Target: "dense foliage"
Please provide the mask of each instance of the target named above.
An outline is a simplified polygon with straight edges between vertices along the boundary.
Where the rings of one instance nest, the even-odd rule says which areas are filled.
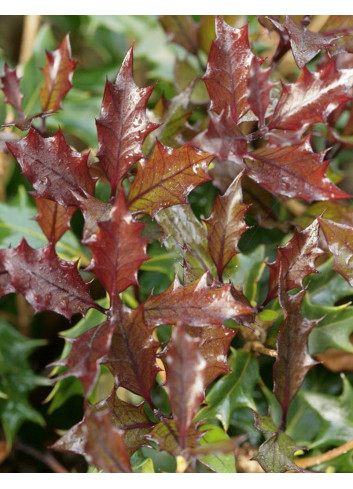
[[[105,26],[98,37],[110,54],[115,23],[154,23],[177,49],[172,77],[137,47],[128,49],[121,60],[92,73],[73,58],[68,33],[55,49],[46,52],[45,63],[37,65],[37,47],[20,71],[3,64],[4,123],[0,139],[2,155],[2,193],[4,202],[0,203],[0,284],[2,312],[0,319],[0,417],[5,439],[2,458],[6,461],[16,449],[38,456],[38,449],[24,445],[26,427],[34,423],[45,426],[52,414],[79,399],[79,419],[71,419],[58,435],[46,440],[45,459],[52,470],[63,470],[61,452],[82,455],[92,471],[121,472],[352,471],[353,436],[352,335],[353,329],[353,216],[349,170],[353,138],[352,17],[266,16],[244,18],[165,16],[158,18],[89,18],[75,20]],[[44,345],[37,324],[54,321],[60,315],[65,347],[40,374],[33,360]],[[41,385],[48,395],[41,414],[33,405],[28,395]],[[99,99],[100,111],[95,120],[89,109]],[[134,70],[134,51],[140,51],[140,70]],[[113,70],[119,71],[114,81],[101,79]],[[151,35],[141,35],[140,44],[151,43]],[[142,76],[145,66],[153,66],[150,77]],[[37,35],[43,48],[44,28]]]

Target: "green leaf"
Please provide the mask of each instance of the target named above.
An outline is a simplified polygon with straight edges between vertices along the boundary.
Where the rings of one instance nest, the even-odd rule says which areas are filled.
[[[218,473],[236,473],[235,458],[233,453],[222,453],[212,454],[203,455],[198,459],[208,467]],[[205,445],[218,442],[224,440],[230,440],[229,436],[219,427],[211,424],[207,424],[202,426],[202,431],[206,431],[205,435],[201,438],[200,443],[201,445]]]
[[[266,473],[281,473],[289,471],[304,472],[294,462],[294,453],[299,449],[290,437],[283,432],[274,434],[263,443],[260,447],[257,456],[253,458],[259,463]]]
[[[46,342],[42,340],[34,340],[24,337],[5,321],[0,319],[0,390],[1,394],[0,401],[0,419],[2,423],[8,447],[10,447],[17,432],[24,421],[30,421],[44,426],[44,420],[40,414],[30,404],[28,400],[28,395],[31,390],[40,385],[48,385],[47,379],[34,374],[28,361],[28,357],[33,350]]]
[[[309,448],[333,446],[338,446],[353,439],[353,388],[347,378],[342,377],[343,387],[342,393],[338,396],[307,391],[301,391],[299,395],[308,405],[312,409],[316,412],[320,419],[321,423],[321,428],[315,440],[310,444]]]
[[[215,418],[221,421],[225,431],[228,429],[232,413],[239,407],[249,407],[256,411],[256,405],[253,397],[253,393],[255,386],[259,379],[259,372],[257,360],[249,353],[245,351],[239,351],[231,349],[232,353],[232,359],[230,365],[232,372],[222,377],[212,386],[205,399],[207,406],[201,409],[195,419],[198,420]]]

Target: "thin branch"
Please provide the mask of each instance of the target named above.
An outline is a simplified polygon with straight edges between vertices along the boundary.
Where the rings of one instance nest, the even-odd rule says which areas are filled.
[[[344,454],[353,449],[353,440],[352,440],[344,444],[325,453],[316,456],[301,458],[295,460],[296,465],[302,468],[306,468],[326,462],[338,457],[339,456]]]
[[[41,452],[34,448],[27,445],[22,442],[17,441],[15,444],[15,448],[29,455],[43,463],[49,467],[53,472],[58,473],[68,473],[68,470],[59,463],[56,458],[51,455],[50,453],[46,452]]]

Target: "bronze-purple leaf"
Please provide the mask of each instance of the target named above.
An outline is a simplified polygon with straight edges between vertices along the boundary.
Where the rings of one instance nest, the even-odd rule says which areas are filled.
[[[250,314],[254,311],[247,305],[235,300],[231,292],[231,284],[227,284],[219,287],[207,285],[207,272],[199,280],[185,287],[181,286],[177,278],[171,286],[165,291],[160,294],[149,297],[144,305],[145,316],[147,323],[151,325],[168,324],[174,325],[179,322],[185,325],[193,326],[218,325],[222,325],[226,319],[233,318],[243,314]]]
[[[133,164],[142,157],[142,145],[146,136],[158,126],[148,121],[146,117],[146,105],[154,87],[140,88],[135,84],[133,76],[133,51],[131,47],[123,62],[114,84],[107,80],[104,93],[100,118],[96,121],[99,147],[97,155],[101,165],[111,185],[111,192],[114,196],[117,188]]]
[[[193,423],[189,428],[186,434],[184,446],[181,446],[178,430],[174,421],[169,419],[162,419],[162,421],[155,426],[151,432],[146,438],[157,443],[161,451],[165,451],[174,456],[182,455],[188,457],[189,453],[199,445],[199,441],[204,433],[197,431],[196,427]]]
[[[10,69],[6,63],[4,63],[4,73],[1,78],[2,84],[2,90],[5,96],[5,102],[13,107],[17,112],[19,116],[23,119],[24,115],[22,109],[22,104],[23,96],[20,90],[19,81],[17,76],[16,69]]]
[[[63,315],[69,320],[74,313],[84,315],[89,308],[94,308],[98,305],[93,301],[89,293],[89,285],[83,281],[77,269],[77,263],[72,263],[61,260],[56,255],[52,243],[41,249],[34,249],[29,246],[24,238],[19,245],[13,249],[2,250],[2,262],[4,269],[8,272],[10,277],[9,284],[13,290],[24,295],[36,312],[47,310],[53,311]]]
[[[270,80],[271,68],[262,69],[261,66],[264,61],[256,57],[253,57],[249,77],[249,104],[252,111],[259,119],[260,127],[264,124],[267,109],[271,100],[271,91],[274,85]]]
[[[35,198],[38,211],[36,219],[43,232],[49,241],[53,243],[56,243],[70,227],[70,220],[77,208],[72,206],[68,207],[65,207],[51,200],[40,198]]]

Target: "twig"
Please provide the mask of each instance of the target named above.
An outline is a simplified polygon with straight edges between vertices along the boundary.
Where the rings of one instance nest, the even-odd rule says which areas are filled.
[[[40,15],[24,15],[24,21],[23,30],[21,44],[19,58],[19,63],[21,64],[27,62],[30,58],[32,54],[34,42],[40,25]]]
[[[43,463],[49,467],[53,472],[58,473],[69,473],[50,453],[46,452],[41,452],[36,449],[25,444],[21,442],[17,441],[15,444],[15,448],[35,458]]]
[[[316,456],[301,458],[295,460],[296,465],[302,468],[305,468],[320,464],[331,460],[353,449],[353,440],[352,440],[344,444],[325,453]]]

